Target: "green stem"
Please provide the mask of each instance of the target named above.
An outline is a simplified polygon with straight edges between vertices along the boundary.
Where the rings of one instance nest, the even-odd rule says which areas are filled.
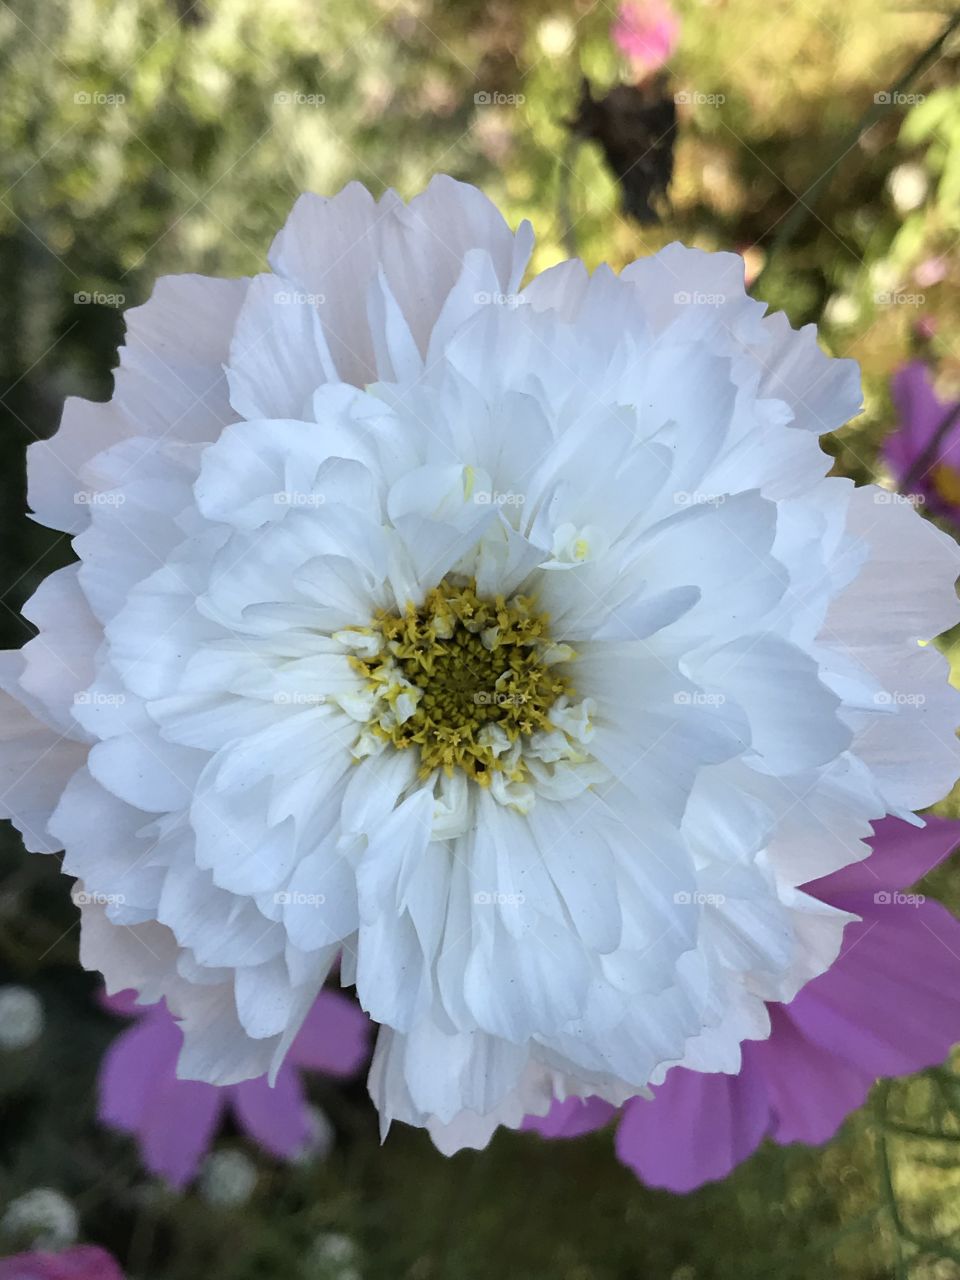
[[[896,1280],[907,1280],[908,1271],[903,1248],[904,1240],[910,1237],[900,1214],[889,1155],[886,1126],[889,1122],[889,1081],[883,1081],[876,1097],[874,1114],[877,1119],[876,1130],[876,1137],[880,1168],[881,1184],[887,1208],[892,1222],[895,1244],[895,1272]]]
[[[559,159],[558,190],[557,201],[561,232],[561,242],[568,257],[574,259],[577,255],[577,240],[572,210],[571,185],[580,140],[571,133]]]

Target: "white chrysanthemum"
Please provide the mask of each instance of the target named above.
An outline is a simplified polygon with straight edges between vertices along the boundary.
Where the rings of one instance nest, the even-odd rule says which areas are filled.
[[[479,191],[439,178],[410,205],[351,186],[334,199],[301,198],[271,252],[272,273],[247,282],[169,277],[132,313],[110,405],[69,402],[59,435],[31,450],[31,501],[39,520],[73,533],[80,563],[50,576],[26,609],[41,635],[6,659],[5,801],[32,849],[65,849],[64,869],[83,883],[83,959],[118,987],[166,998],[186,1028],[182,1073],[224,1083],[276,1068],[335,958],[381,1029],[370,1084],[383,1118],[428,1125],[444,1149],[484,1142],[495,1125],[546,1110],[553,1094],[635,1095],[677,1061],[700,1070],[737,1070],[740,1040],[768,1034],[765,1000],[785,1000],[834,959],[846,917],[803,893],[802,884],[865,855],[870,820],[933,803],[956,776],[955,702],[930,638],[955,619],[956,547],[889,494],[832,477],[816,438],[859,410],[858,372],[743,294],[741,259],[672,246],[619,275],[566,262],[517,293],[531,244],[527,225],[514,236]]]

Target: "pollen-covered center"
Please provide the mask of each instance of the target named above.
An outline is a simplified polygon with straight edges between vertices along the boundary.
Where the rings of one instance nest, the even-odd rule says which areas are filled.
[[[381,612],[370,629],[381,644],[376,655],[352,658],[353,667],[370,681],[381,711],[371,729],[398,748],[419,748],[421,777],[440,767],[449,775],[458,767],[481,785],[489,785],[494,774],[505,771],[513,782],[522,780],[526,769],[516,745],[536,735],[554,732],[549,713],[561,698],[565,706],[573,691],[571,681],[555,667],[574,658],[571,648],[550,641],[547,615],[537,612],[531,599],[524,596],[481,598],[473,581],[459,586],[445,580],[429,592],[420,607],[409,604],[403,614]]]

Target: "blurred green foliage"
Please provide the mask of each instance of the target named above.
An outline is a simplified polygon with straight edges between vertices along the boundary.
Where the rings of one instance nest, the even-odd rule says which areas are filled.
[[[663,226],[642,229],[621,217],[617,188],[594,145],[569,146],[567,127],[584,73],[602,90],[628,75],[609,40],[610,7],[582,0],[142,0],[0,0],[0,414],[4,425],[0,559],[5,643],[25,638],[16,610],[41,577],[70,557],[65,541],[23,517],[23,446],[54,429],[64,393],[108,396],[123,308],[144,300],[156,276],[171,271],[254,272],[299,190],[334,191],[351,178],[411,195],[439,170],[479,183],[514,221],[530,216],[539,234],[536,270],[560,260],[571,236],[587,262],[620,265],[677,237],[706,248],[741,249],[762,296],[799,323],[819,321],[827,347],[863,363],[867,411],[830,444],[840,470],[859,479],[876,476],[879,440],[891,425],[887,378],[912,353],[931,359],[943,394],[960,394],[957,239],[960,234],[960,44],[952,38],[893,102],[882,98],[946,24],[947,13],[900,9],[870,0],[682,0],[683,39],[670,67],[671,91],[683,92],[671,209]],[[338,1133],[328,1161],[284,1169],[255,1152],[260,1176],[252,1201],[234,1210],[168,1192],[143,1175],[131,1145],[98,1129],[93,1116],[95,1068],[117,1025],[93,1004],[94,980],[77,970],[75,918],[54,859],[27,859],[7,833],[0,849],[0,981],[31,984],[45,1003],[47,1029],[36,1047],[4,1056],[0,1073],[0,1201],[39,1185],[56,1185],[78,1204],[84,1237],[112,1247],[132,1276],[163,1280],[335,1277],[345,1280],[639,1280],[732,1280],[746,1277],[946,1280],[960,1275],[960,1082],[950,1068],[878,1089],[870,1105],[823,1151],[765,1149],[725,1182],[683,1199],[645,1190],[614,1161],[609,1133],[567,1144],[502,1133],[487,1152],[443,1160],[420,1132],[396,1131],[381,1150],[364,1089],[315,1088]],[[933,890],[956,906],[960,893],[951,870],[935,876]]]

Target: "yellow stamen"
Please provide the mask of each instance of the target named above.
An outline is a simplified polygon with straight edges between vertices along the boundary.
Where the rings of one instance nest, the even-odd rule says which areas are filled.
[[[426,777],[438,766],[450,776],[457,767],[481,785],[489,785],[492,773],[506,769],[497,757],[504,749],[493,729],[500,728],[510,745],[535,733],[553,731],[548,714],[558,698],[574,694],[570,680],[544,661],[544,653],[557,651],[548,634],[548,616],[535,611],[533,601],[525,596],[482,598],[477,595],[475,582],[460,586],[445,581],[430,591],[420,608],[408,603],[403,615],[379,612],[371,627],[383,637],[380,653],[370,658],[350,657],[351,664],[393,708],[402,693],[415,708],[401,723],[396,715],[385,716],[371,729],[399,749],[419,748],[421,776]],[[511,780],[521,780],[525,772],[521,761],[509,767]]]

